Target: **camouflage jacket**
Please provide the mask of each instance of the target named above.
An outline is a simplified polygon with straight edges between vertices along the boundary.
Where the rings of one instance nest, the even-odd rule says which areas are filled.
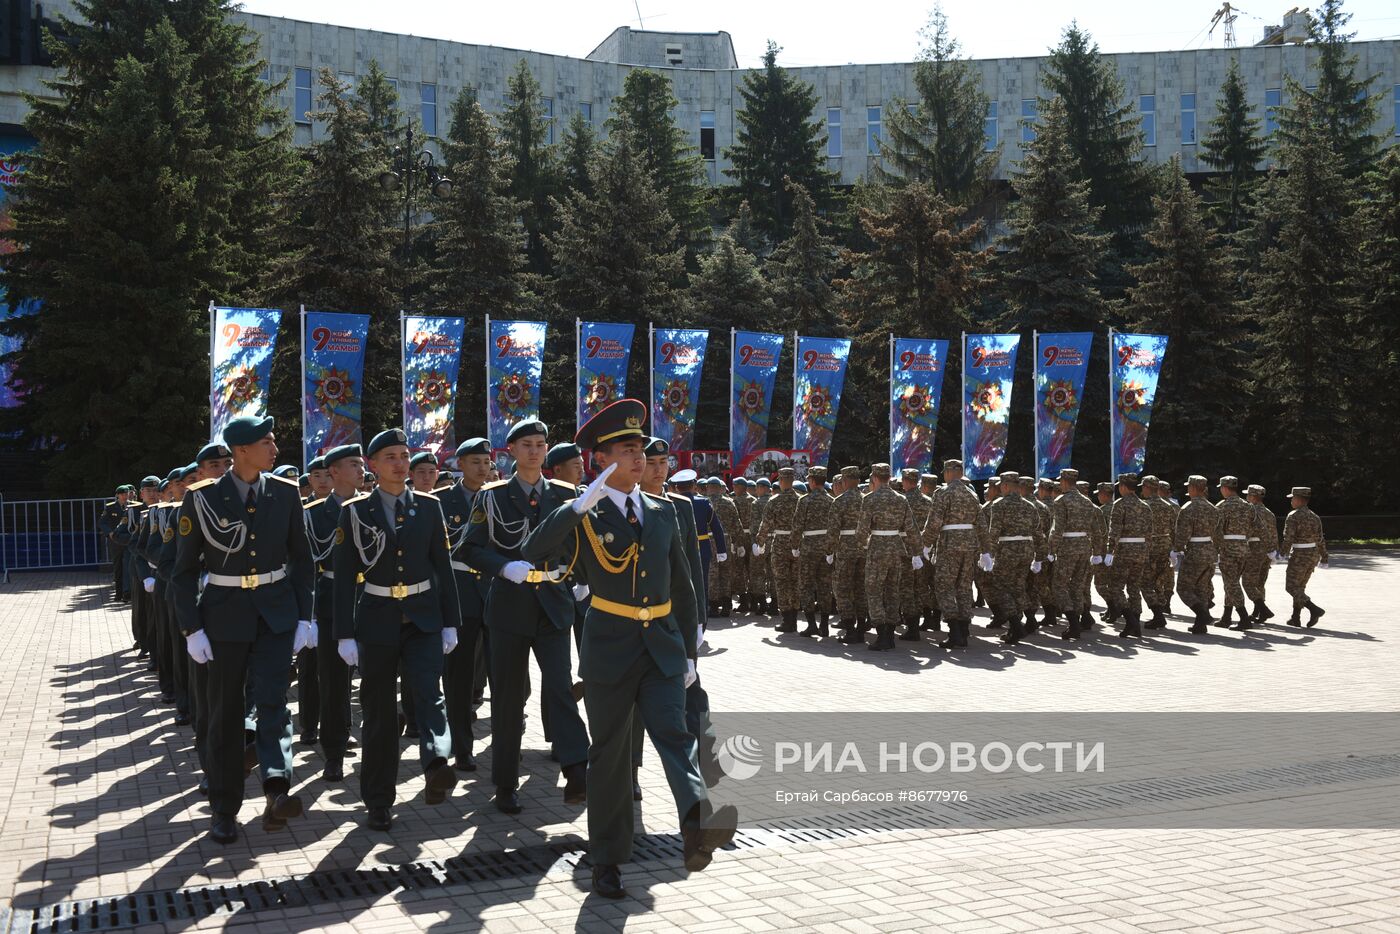
[[[852,487],[833,499],[828,515],[828,536],[826,542],[826,553],[833,555],[855,551],[857,543],[856,532],[859,522],[863,495],[858,488]]]
[[[1213,548],[1219,545],[1217,527],[1218,519],[1216,507],[1204,497],[1190,498],[1176,516],[1174,545],[1177,552],[1185,553],[1192,538],[1207,538]],[[1198,547],[1208,543],[1196,542]]]
[[[1255,513],[1253,526],[1249,536],[1249,544],[1252,550],[1258,553],[1267,554],[1278,550],[1279,540],[1279,535],[1276,515],[1266,505],[1260,504],[1251,504]]]
[[[1041,530],[1041,513],[1033,504],[1018,492],[1004,495],[985,508],[986,524],[983,533],[983,551],[995,555],[1009,548],[1014,550],[1020,546],[1029,546],[1037,560],[1045,556],[1045,537]],[[1014,541],[1001,541],[1008,538]]]
[[[1126,538],[1142,538],[1144,547],[1150,535],[1153,519],[1151,508],[1133,492],[1114,501],[1109,517],[1109,532],[1107,546],[1108,554],[1116,553],[1120,540]]]
[[[797,493],[791,489],[772,494],[767,500],[758,534],[758,544],[762,545],[766,553],[781,549],[791,549],[794,545],[791,534],[794,524],[796,510],[799,500]]]
[[[973,551],[980,547],[978,532],[982,515],[982,507],[975,492],[963,483],[941,486],[931,498],[930,509],[922,533],[923,542],[933,549],[935,557],[938,552],[944,549],[961,554]],[[949,529],[945,531],[944,527],[950,525],[971,525],[971,530]]]
[[[1149,547],[1154,552],[1166,552],[1172,549],[1173,540],[1178,509],[1172,505],[1170,501],[1158,496],[1146,501],[1152,512],[1152,522],[1149,537]]]
[[[862,499],[856,537],[857,547],[867,548],[867,560],[896,557],[906,560],[911,556],[921,554],[922,547],[908,501],[903,495],[887,485],[866,495]]]
[[[1076,552],[1103,555],[1105,550],[1106,524],[1103,514],[1089,498],[1075,490],[1061,494],[1055,499],[1051,507],[1052,521],[1047,552],[1053,554]],[[1082,533],[1072,534],[1066,539],[1066,533]]]
[[[1293,548],[1301,544],[1315,543],[1320,563],[1327,561],[1326,543],[1320,518],[1309,507],[1305,506],[1290,512],[1285,521],[1282,545],[1279,553],[1287,556]]]
[[[825,555],[835,553],[828,548],[831,516],[834,499],[824,488],[812,491],[800,499],[795,513],[793,538],[794,546],[800,549],[804,555],[814,553]]]
[[[1217,505],[1217,542],[1222,551],[1238,555],[1246,552],[1248,547],[1247,541],[1256,518],[1252,506],[1240,496],[1232,496],[1224,499]]]

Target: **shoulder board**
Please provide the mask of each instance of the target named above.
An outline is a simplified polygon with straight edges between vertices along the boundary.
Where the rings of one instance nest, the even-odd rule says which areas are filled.
[[[676,502],[684,502],[691,503],[690,499],[682,494],[671,492],[666,492],[666,497]]]
[[[647,493],[644,491],[639,491],[643,499],[652,501],[658,504],[658,505],[668,503],[670,499],[666,496],[659,496]]]
[[[191,492],[197,490],[216,484],[219,481],[215,478],[207,478],[194,483],[187,487],[187,492]]]
[[[325,497],[320,499],[315,499],[307,501],[303,505],[304,510],[308,510],[321,504],[326,501]]]
[[[342,505],[349,505],[363,501],[370,497],[371,493],[366,492],[358,494],[350,499],[345,501]]]
[[[266,479],[279,481],[289,485],[299,490],[299,482],[300,481],[278,476],[270,473],[263,475]]]
[[[436,502],[440,502],[439,497],[431,493],[415,491],[414,494],[415,498],[424,498]]]
[[[480,491],[488,490],[504,486],[509,482],[509,478],[506,478],[484,484],[480,489]]]
[[[568,492],[572,496],[578,496],[578,489],[573,485],[561,480],[550,478],[548,482],[564,491]]]

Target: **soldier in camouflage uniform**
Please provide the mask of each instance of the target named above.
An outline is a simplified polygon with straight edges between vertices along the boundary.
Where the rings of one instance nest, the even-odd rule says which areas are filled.
[[[899,616],[899,590],[900,578],[904,568],[911,567],[916,570],[923,566],[920,532],[915,529],[908,499],[890,487],[890,465],[881,463],[873,465],[870,482],[871,490],[862,500],[856,537],[857,545],[867,552],[865,589],[868,596],[871,619],[876,628],[877,640],[868,647],[873,650],[894,649],[894,629]]]
[[[937,490],[931,500],[928,518],[922,530],[922,540],[934,566],[938,604],[947,618],[949,637],[939,644],[945,648],[967,648],[973,610],[973,571],[976,566],[980,542],[978,536],[982,507],[972,487],[963,480],[963,463],[959,460],[951,459],[944,462],[944,485]]]
[[[1222,498],[1217,508],[1219,559],[1224,605],[1221,618],[1216,624],[1240,631],[1250,629],[1250,622],[1245,610],[1245,600],[1241,580],[1248,553],[1248,539],[1255,520],[1254,511],[1238,493],[1240,482],[1236,476],[1223,476],[1218,484]],[[1230,627],[1231,612],[1238,614],[1239,622]]]
[[[808,636],[820,634],[824,638],[829,636],[829,618],[833,608],[831,581],[834,557],[827,547],[833,498],[825,488],[826,468],[818,464],[809,468],[807,477],[808,491],[799,501],[793,528],[793,542],[799,551],[798,600],[808,623],[800,635]]]
[[[771,585],[770,556],[762,549],[756,549],[750,546],[748,558],[748,583],[751,594],[751,612],[756,614],[767,613],[772,610],[770,589]],[[758,532],[764,516],[767,505],[771,499],[771,481],[765,476],[754,481],[754,499],[751,524],[750,528],[754,545],[758,544]]]
[[[1161,491],[1161,482],[1154,476],[1148,475],[1143,478],[1141,487],[1145,501],[1152,511],[1153,519],[1149,536],[1148,563],[1148,588],[1144,595],[1153,616],[1144,626],[1149,629],[1160,629],[1167,625],[1166,614],[1170,612],[1172,592],[1174,588],[1174,569],[1170,559],[1174,539],[1177,510]]]
[[[1124,618],[1124,627],[1119,633],[1120,639],[1143,635],[1141,624],[1142,592],[1148,581],[1148,540],[1152,524],[1152,511],[1138,496],[1136,490],[1139,480],[1136,474],[1124,473],[1119,476],[1119,499],[1114,502],[1109,514],[1109,533],[1105,563],[1113,570],[1111,590],[1114,599],[1109,611]]]
[[[800,555],[793,534],[799,496],[793,488],[796,473],[790,466],[778,470],[779,492],[771,497],[766,505],[755,548],[761,548],[763,553],[771,555],[770,566],[776,599],[776,606],[782,618],[775,628],[778,633],[797,632],[796,618],[800,607],[798,585],[798,559]]]
[[[743,534],[736,506],[727,493],[723,483],[718,477],[709,477],[705,493],[712,503],[715,515],[724,533],[726,549],[732,550],[737,540],[747,549],[748,542],[739,541]],[[716,611],[714,615],[726,618],[731,615],[733,603],[732,598],[733,591],[731,565],[727,556],[718,559],[711,565],[710,576],[713,587],[710,593]]]
[[[753,559],[750,552],[757,528],[755,516],[756,499],[749,493],[750,482],[743,476],[733,479],[733,499],[738,516],[742,543],[737,549],[730,544],[731,557],[729,561],[733,566],[735,588],[738,593],[739,609],[741,613],[757,612],[750,577]]]
[[[1288,562],[1286,572],[1286,591],[1292,597],[1293,609],[1288,625],[1299,626],[1301,610],[1305,608],[1309,610],[1308,628],[1313,627],[1325,611],[1312,602],[1306,593],[1306,587],[1315,567],[1328,568],[1328,558],[1321,520],[1309,507],[1311,492],[1310,487],[1293,487],[1291,491],[1291,504],[1293,508],[1286,519],[1280,553]]]
[[[1113,574],[1110,564],[1101,562],[1093,568],[1093,587],[1105,604],[1103,618],[1104,624],[1111,625],[1115,618],[1113,592]],[[1097,504],[1104,522],[1105,529],[1107,529],[1114,497],[1114,486],[1112,482],[1102,481],[1097,484],[1096,491]],[[1092,628],[1093,622],[1091,617],[1088,628]]]
[[[929,604],[923,628],[928,631],[937,632],[941,630],[942,611],[938,599],[935,563],[928,553],[928,548],[926,544],[924,575],[926,579],[926,585]],[[922,473],[920,479],[920,489],[931,505],[933,496],[940,487],[939,477],[931,473]]]
[[[905,628],[899,639],[903,641],[920,641],[921,617],[932,613],[929,608],[933,601],[929,586],[928,565],[916,569],[908,567],[901,573],[900,592],[900,616]],[[916,469],[906,468],[901,471],[901,491],[909,503],[915,527],[922,533],[930,511],[932,501],[919,490],[920,472]]]
[[[986,482],[978,527],[979,538],[985,534],[987,508],[1002,496],[1002,486],[1000,477],[994,477]],[[989,571],[984,569],[979,561],[974,572],[975,596],[975,606],[988,605],[987,597],[991,575]],[[999,628],[1004,625],[1004,621],[994,614],[987,628]]]
[[[1001,474],[1003,495],[984,509],[984,525],[981,533],[982,551],[979,561],[984,570],[989,571],[988,602],[994,614],[994,621],[999,620],[1008,628],[1001,641],[1009,645],[1017,644],[1024,635],[1022,620],[1029,604],[1026,589],[1028,573],[1040,573],[1046,540],[1040,530],[1041,517],[1038,509],[1020,493],[1019,475],[1012,470]]]
[[[1065,639],[1078,639],[1091,624],[1086,583],[1092,567],[1101,564],[1105,550],[1106,526],[1101,512],[1076,486],[1078,470],[1067,468],[1061,470],[1059,478],[1061,494],[1054,500],[1047,558],[1053,562],[1054,572],[1051,602],[1053,607],[1064,614],[1069,626],[1060,636]]]
[[[1277,558],[1279,536],[1276,517],[1265,503],[1266,490],[1263,486],[1255,484],[1247,488],[1248,500],[1255,513],[1253,526],[1248,539],[1249,552],[1241,581],[1246,597],[1255,603],[1251,618],[1253,624],[1258,625],[1274,615],[1265,604],[1265,589],[1271,562]]]
[[[864,571],[863,549],[857,546],[856,536],[863,494],[860,489],[860,469],[854,465],[842,468],[837,481],[839,488],[830,508],[826,553],[833,558],[832,588],[839,620],[838,625],[846,630],[841,639],[842,643],[852,644],[862,640],[859,622],[858,593],[863,589],[859,577]]]
[[[1174,550],[1169,556],[1171,563],[1177,567],[1177,593],[1195,615],[1195,622],[1189,632],[1204,634],[1211,620],[1210,607],[1213,601],[1213,575],[1218,553],[1218,517],[1216,508],[1209,500],[1207,493],[1208,482],[1204,476],[1192,475],[1187,482],[1188,501],[1177,514],[1174,538]]]
[[[1029,602],[1026,615],[1026,634],[1033,633],[1042,625],[1049,625],[1054,622],[1058,614],[1053,605],[1052,579],[1054,570],[1054,563],[1046,561],[1040,573],[1028,575],[1027,581]],[[1041,517],[1041,534],[1048,541],[1052,518],[1050,506],[1054,496],[1055,482],[1047,478],[1035,479],[1023,477],[1023,496],[1036,507]],[[1036,608],[1044,608],[1044,620],[1037,620],[1035,614]]]

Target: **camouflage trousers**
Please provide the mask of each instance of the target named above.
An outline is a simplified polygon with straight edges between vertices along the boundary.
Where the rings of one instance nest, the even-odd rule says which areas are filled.
[[[1107,608],[1112,609],[1115,605],[1113,595],[1113,569],[1101,564],[1092,566],[1092,574],[1094,589]]]
[[[971,620],[973,610],[973,574],[978,557],[977,545],[973,542],[969,545],[957,546],[946,546],[941,543],[936,555],[934,569],[938,606],[949,619]]]
[[[1030,564],[1034,558],[1034,549],[1030,542],[998,543],[993,554],[994,566],[989,575],[987,594],[988,602],[995,614],[1024,614],[1031,606],[1027,588]]]
[[[743,560],[746,565],[746,581],[749,592],[761,597],[767,594],[769,585],[769,556],[767,552],[761,555],[755,556],[750,548],[748,555]]]
[[[778,609],[783,612],[801,610],[802,606],[799,599],[799,559],[792,555],[793,539],[792,534],[777,534],[772,537],[772,550],[770,556],[770,568],[774,595]]]
[[[1228,542],[1220,549],[1219,566],[1222,579],[1222,587],[1225,607],[1244,607],[1244,596],[1241,581],[1248,552],[1243,543]]]
[[[1111,569],[1110,591],[1112,598],[1111,609],[1115,609],[1131,618],[1139,618],[1142,612],[1142,593],[1148,581],[1148,553],[1145,544],[1120,542],[1115,550],[1114,563]]]
[[[1062,544],[1052,565],[1053,569],[1049,605],[1067,615],[1079,614],[1088,608],[1088,582],[1090,574],[1089,547],[1085,545],[1067,547]]]
[[[1171,549],[1154,547],[1149,550],[1147,562],[1147,581],[1144,598],[1149,609],[1154,610],[1169,611],[1174,583],[1174,571],[1170,563],[1169,553]]]
[[[737,553],[737,549],[732,550],[726,564],[729,576],[730,594],[736,597],[748,592],[748,548],[745,547],[745,556],[741,557]]]
[[[1305,588],[1319,562],[1318,549],[1314,548],[1300,549],[1295,546],[1290,555],[1285,574],[1285,590],[1292,598],[1294,609],[1300,609],[1310,603]]]
[[[851,619],[865,615],[864,610],[858,605],[859,597],[864,591],[863,585],[865,568],[864,553],[843,545],[838,547],[832,569],[831,584],[837,615],[843,619]],[[849,535],[847,539],[854,541]]]
[[[900,595],[901,599],[901,615],[905,617],[917,617],[937,607],[933,562],[925,561],[923,567],[917,570],[907,566],[901,573]]]
[[[729,599],[729,584],[730,574],[728,569],[729,563],[733,556],[729,556],[724,562],[719,562],[717,554],[710,566],[707,587],[710,602],[717,604],[723,603]]]
[[[1242,578],[1242,585],[1247,598],[1257,604],[1265,599],[1265,589],[1271,563],[1268,553],[1259,548],[1251,547],[1249,554],[1246,561]]]
[[[1213,543],[1188,543],[1181,559],[1177,575],[1177,593],[1185,604],[1194,612],[1206,612],[1213,601],[1213,574],[1216,562],[1216,553]]]
[[[890,551],[867,556],[865,571],[865,591],[867,595],[870,620],[875,625],[893,625],[899,622],[900,600],[899,587],[902,571],[910,566],[910,559],[901,552]]]
[[[799,572],[798,579],[798,603],[804,611],[814,607],[818,613],[830,614],[833,608],[832,576],[833,565],[827,565],[824,545],[812,548],[811,543],[825,540],[812,537],[806,539],[807,544],[802,547],[802,554],[798,561]]]

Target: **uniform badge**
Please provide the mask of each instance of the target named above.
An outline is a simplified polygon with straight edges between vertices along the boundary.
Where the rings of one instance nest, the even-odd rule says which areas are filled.
[[[416,516],[416,509],[410,509],[407,514],[411,517]]]
[[[343,528],[336,528],[334,542],[337,545],[342,545],[345,539],[345,534]]]
[[[612,543],[614,540],[614,534],[610,532],[606,532],[604,536],[604,543]]]
[[[179,533],[182,537],[190,534],[192,530],[192,523],[190,517],[186,516],[181,516],[179,523]]]
[[[222,528],[226,528],[229,524],[229,519],[221,517],[219,520],[219,526]]]
[[[172,540],[174,536],[174,529],[168,527],[162,531],[162,539],[164,542],[168,542]]]
[[[482,509],[478,508],[471,514],[470,522],[475,523],[480,523],[486,521],[486,512]]]

